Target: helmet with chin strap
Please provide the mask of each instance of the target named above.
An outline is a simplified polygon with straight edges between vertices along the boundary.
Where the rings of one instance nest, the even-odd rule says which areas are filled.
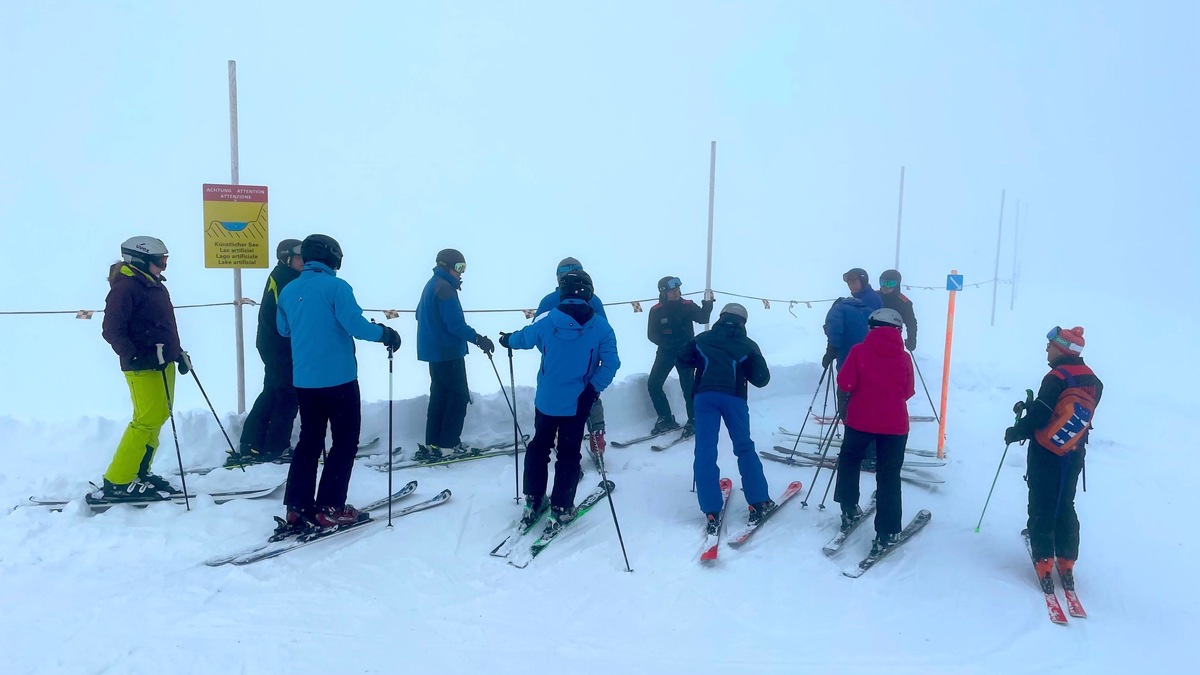
[[[319,261],[325,264],[334,270],[340,270],[343,258],[343,253],[339,243],[333,238],[327,235],[319,234],[312,234],[305,238],[301,245],[300,255],[307,262]]]
[[[153,264],[160,268],[165,268],[165,261],[168,251],[164,243],[158,238],[147,236],[136,236],[128,239],[121,244],[121,254],[124,261],[142,269],[148,271],[149,265]]]

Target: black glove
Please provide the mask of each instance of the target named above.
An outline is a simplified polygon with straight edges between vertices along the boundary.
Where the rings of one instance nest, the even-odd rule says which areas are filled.
[[[178,368],[179,375],[186,375],[192,370],[192,364],[190,360],[190,356],[187,351],[182,351],[179,357],[176,361]]]
[[[911,336],[905,340],[905,346],[907,350],[911,352],[915,351],[916,345],[916,341],[915,337]]]
[[[829,346],[821,361],[822,367],[827,369],[835,360],[838,352],[831,346]]]
[[[1015,425],[1006,429],[1004,437],[1005,443],[1008,444],[1017,443],[1025,440],[1025,436]]]
[[[590,411],[595,402],[599,398],[599,394],[592,384],[588,383],[578,399],[579,411]]]
[[[401,346],[401,338],[397,331],[390,327],[385,325],[381,325],[382,331],[380,342],[385,345],[389,352],[393,352],[398,351]]]
[[[494,351],[495,347],[493,342],[486,335],[478,334],[474,343],[480,349],[487,355],[491,355]]]
[[[136,355],[131,358],[129,362],[131,371],[163,370],[165,365],[159,362],[159,359],[156,353],[150,352]]]
[[[510,339],[511,333],[500,332],[498,341],[501,347],[510,348]]]

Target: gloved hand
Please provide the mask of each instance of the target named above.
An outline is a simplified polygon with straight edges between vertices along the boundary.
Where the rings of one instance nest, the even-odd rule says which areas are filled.
[[[494,352],[495,346],[492,340],[490,340],[486,335],[478,334],[475,340],[474,344],[482,350],[486,355],[490,355]]]
[[[190,360],[190,356],[187,351],[182,351],[179,357],[176,361],[178,368],[179,375],[187,375],[192,369],[192,364]]]
[[[599,394],[592,384],[588,383],[580,395],[578,401],[579,411],[590,411],[595,402],[599,398]]]
[[[1004,439],[1006,444],[1018,443],[1025,440],[1025,436],[1019,431],[1017,427],[1013,426],[1006,429]]]
[[[911,352],[915,351],[916,345],[916,341],[915,337],[909,336],[905,341],[905,346],[907,350]]]
[[[498,341],[501,347],[510,348],[510,339],[511,333],[500,332]]]
[[[836,349],[831,346],[829,346],[821,361],[822,367],[827,368],[835,361],[837,354]]]
[[[157,354],[152,352],[134,355],[130,360],[130,368],[134,371],[159,370],[163,370],[165,364],[161,363]]]
[[[397,331],[390,327],[385,325],[381,325],[383,331],[380,342],[385,345],[389,352],[393,352],[398,351],[401,346],[401,338]]]

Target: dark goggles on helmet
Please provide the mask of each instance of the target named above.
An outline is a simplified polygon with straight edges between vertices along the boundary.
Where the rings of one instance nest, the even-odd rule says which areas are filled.
[[[664,282],[662,286],[662,290],[674,290],[680,288],[682,284],[680,279],[677,277],[671,277]]]
[[[881,287],[888,288],[896,288],[899,284],[899,280],[889,279],[883,280],[881,279],[879,283]]]
[[[460,274],[464,273],[466,268],[466,262],[458,262],[453,265],[454,271]]]
[[[576,264],[568,264],[557,267],[556,275],[560,277],[571,272],[578,271],[582,271],[583,269],[582,265]]]

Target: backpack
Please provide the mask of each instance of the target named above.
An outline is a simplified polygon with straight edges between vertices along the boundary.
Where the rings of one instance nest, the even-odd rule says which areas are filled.
[[[1096,406],[1096,402],[1090,387],[1080,387],[1074,376],[1064,368],[1056,368],[1055,372],[1065,379],[1067,387],[1060,395],[1046,426],[1035,432],[1035,438],[1038,443],[1061,457],[1078,448],[1087,436],[1087,430],[1091,427]]]

